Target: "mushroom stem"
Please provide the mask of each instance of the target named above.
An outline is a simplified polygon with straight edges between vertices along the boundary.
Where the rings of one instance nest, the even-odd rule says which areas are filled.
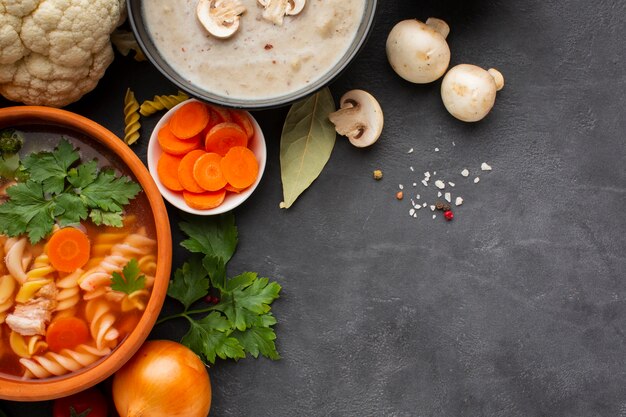
[[[442,20],[437,18],[430,17],[426,20],[425,24],[433,29],[437,32],[445,39],[446,39],[449,34],[450,30],[449,26],[446,22]]]
[[[504,87],[504,79],[502,74],[497,70],[493,68],[491,68],[486,71],[493,77],[496,86],[496,90],[499,91]]]

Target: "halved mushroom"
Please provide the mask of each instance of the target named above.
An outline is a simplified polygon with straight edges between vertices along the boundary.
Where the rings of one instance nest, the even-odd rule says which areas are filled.
[[[259,4],[263,6],[265,9],[262,15],[264,19],[269,21],[278,25],[282,25],[284,16],[287,15],[298,15],[303,9],[307,0],[258,0]]]
[[[197,5],[196,12],[198,19],[208,32],[215,37],[224,39],[230,37],[238,30],[239,24],[239,16],[245,12],[246,8],[241,4],[240,0],[200,0]]]
[[[378,102],[372,95],[365,91],[356,89],[349,91],[342,96],[340,100],[340,109],[330,114],[329,119],[335,126],[336,131],[341,135],[348,137],[352,145],[359,147],[365,147],[374,144],[382,133],[384,122],[383,112]]]

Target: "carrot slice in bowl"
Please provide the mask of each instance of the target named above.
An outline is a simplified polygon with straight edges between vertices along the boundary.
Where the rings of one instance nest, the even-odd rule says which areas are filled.
[[[79,345],[87,342],[90,336],[88,327],[85,321],[77,317],[70,316],[68,317],[61,317],[54,320],[50,323],[46,332],[46,341],[50,350],[58,353],[65,349],[72,349]]]
[[[206,154],[206,152],[202,150],[193,150],[183,157],[178,168],[178,179],[184,190],[194,193],[201,193],[205,191],[196,181],[194,178],[193,173],[195,162],[202,156]]]
[[[201,139],[201,135],[197,135],[193,138],[185,140],[181,140],[172,133],[168,123],[158,131],[157,139],[164,152],[174,155],[184,155],[193,150],[199,148]]]
[[[231,192],[238,194],[239,194],[247,189],[245,188],[238,188],[234,187],[230,184],[226,184],[226,185],[224,188],[226,191]]]
[[[251,139],[254,135],[254,128],[252,123],[247,113],[243,111],[239,110],[230,110],[231,116],[234,122],[238,125],[246,132],[248,139]]]
[[[231,113],[226,109],[222,107],[214,105],[208,105],[213,115],[217,117],[217,123],[231,122],[233,121],[231,115]]]
[[[206,191],[217,191],[223,188],[227,184],[227,180],[223,176],[221,165],[222,156],[215,153],[206,153],[198,158],[195,163],[193,169],[193,176],[196,182]]]
[[[224,200],[227,192],[223,189],[214,192],[192,193],[187,191],[183,191],[183,195],[184,199],[188,206],[194,209],[201,210],[206,210],[215,208],[221,205]]]
[[[250,186],[256,181],[259,171],[259,164],[253,152],[248,148],[240,146],[236,146],[231,148],[221,161],[220,165],[224,177],[229,184],[236,188],[246,188]]]
[[[77,269],[82,267],[89,261],[91,247],[89,239],[87,235],[79,229],[72,227],[65,227],[54,233],[47,244],[47,252],[50,263],[57,270],[63,272],[73,272]]]
[[[208,152],[213,152],[223,156],[234,146],[240,146],[247,147],[248,137],[245,131],[238,125],[234,123],[225,122],[215,126],[207,133],[205,141],[205,150]]]
[[[173,114],[169,122],[170,129],[173,134],[180,139],[190,139],[201,133],[210,121],[210,114],[207,107],[204,103],[193,101],[183,105]]]
[[[157,170],[158,176],[162,184],[167,188],[173,191],[182,191],[183,189],[178,178],[178,169],[182,158],[177,156],[171,155],[164,152],[159,159],[157,165]]]

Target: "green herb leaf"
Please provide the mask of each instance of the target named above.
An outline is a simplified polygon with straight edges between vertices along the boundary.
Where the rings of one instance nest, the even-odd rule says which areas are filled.
[[[116,272],[112,273],[111,289],[129,294],[142,289],[145,288],[145,275],[140,275],[140,271],[138,263],[136,259],[131,259],[123,269],[122,272],[123,276]]]
[[[64,227],[68,225],[78,223],[82,220],[86,219],[88,215],[87,210],[82,201],[79,197],[73,194],[62,194],[55,199],[56,203],[53,214],[58,220],[61,227]]]
[[[73,406],[70,406],[69,412],[70,410],[70,417],[85,417],[89,416],[91,412],[91,408],[88,408],[84,411],[80,413],[77,412]]]
[[[182,267],[175,272],[174,279],[170,281],[170,284],[168,288],[167,295],[181,302],[184,306],[186,311],[193,303],[208,295],[209,286],[209,278],[206,271],[203,267],[200,258],[196,256],[192,256],[188,262],[184,263]]]
[[[284,200],[281,204],[281,208],[289,208],[320,174],[330,157],[336,140],[336,133],[333,125],[328,119],[328,115],[335,110],[335,105],[329,89],[325,88],[314,95],[293,105],[288,114],[282,132],[280,150],[281,174],[282,179]]]
[[[0,230],[10,236],[17,236],[27,232],[32,243],[39,241],[51,231],[54,224],[53,209],[54,211],[54,202],[50,201],[45,198],[42,185],[31,181],[24,183],[19,183],[7,189],[8,201],[0,205]]]
[[[90,184],[95,181],[98,175],[98,170],[97,161],[93,160],[70,170],[67,177],[68,181],[73,187],[78,188],[82,188]]]
[[[210,278],[212,286],[220,290],[224,290],[226,279],[226,267],[224,261],[220,258],[215,257],[210,255],[206,255],[203,259],[202,264],[204,267]]]
[[[256,316],[268,313],[271,309],[270,305],[274,300],[278,298],[281,289],[280,285],[275,282],[271,282],[266,278],[257,278],[257,273],[246,272],[228,281],[226,285],[226,291],[222,292],[220,303],[214,308],[223,312],[238,330],[243,331],[255,324]]]
[[[23,147],[24,139],[22,133],[15,130],[11,128],[0,130],[0,155],[5,156],[16,154]]]
[[[47,193],[61,193],[64,189],[65,181],[69,168],[80,158],[78,153],[66,139],[62,139],[57,147],[53,152],[41,152],[29,154],[23,161],[23,165],[29,173],[31,180],[42,184]]]
[[[199,320],[189,320],[190,324],[190,329],[180,342],[201,356],[203,356],[211,363],[215,362],[216,356],[225,359],[236,359],[245,358],[245,354],[243,348],[237,339],[229,336],[231,325],[225,318],[217,312],[213,312]]]
[[[91,219],[94,224],[99,225],[103,224],[108,226],[117,227],[123,227],[123,218],[121,212],[107,212],[97,209],[92,209],[89,214],[89,218]]]
[[[189,216],[185,218],[186,221],[179,224],[182,231],[190,237],[180,244],[191,252],[197,253],[201,253],[222,259],[225,264],[230,260],[235,251],[237,244],[237,230],[233,213],[229,213],[218,216],[213,216],[209,218],[197,216]]]
[[[263,324],[266,322],[271,324],[259,326],[255,325],[245,331],[241,331],[237,330],[232,333],[232,337],[236,338],[243,347],[246,352],[257,358],[260,354],[270,359],[275,360],[280,359],[280,356],[276,349],[275,344],[276,335],[273,329],[268,326],[272,325],[276,323],[274,317],[269,314],[264,316],[272,319],[266,321],[259,319],[258,321]]]
[[[135,198],[141,189],[139,185],[131,180],[127,177],[116,177],[115,173],[111,170],[102,170],[94,181],[84,187],[80,193],[83,199],[90,208],[95,208],[110,212],[121,212],[123,206],[128,204],[131,199]]]

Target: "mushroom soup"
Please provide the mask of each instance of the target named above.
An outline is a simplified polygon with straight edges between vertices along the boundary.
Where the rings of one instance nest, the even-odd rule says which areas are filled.
[[[303,10],[297,15],[285,16],[281,25],[269,21],[264,18],[264,8],[255,0],[240,0],[246,10],[239,18],[239,26],[237,32],[227,39],[220,39],[210,34],[196,17],[196,0],[144,0],[143,13],[147,29],[155,45],[162,56],[175,71],[191,83],[210,92],[238,99],[266,99],[278,97],[300,90],[323,76],[342,58],[353,42],[360,24],[364,16],[366,0],[307,0]]]

